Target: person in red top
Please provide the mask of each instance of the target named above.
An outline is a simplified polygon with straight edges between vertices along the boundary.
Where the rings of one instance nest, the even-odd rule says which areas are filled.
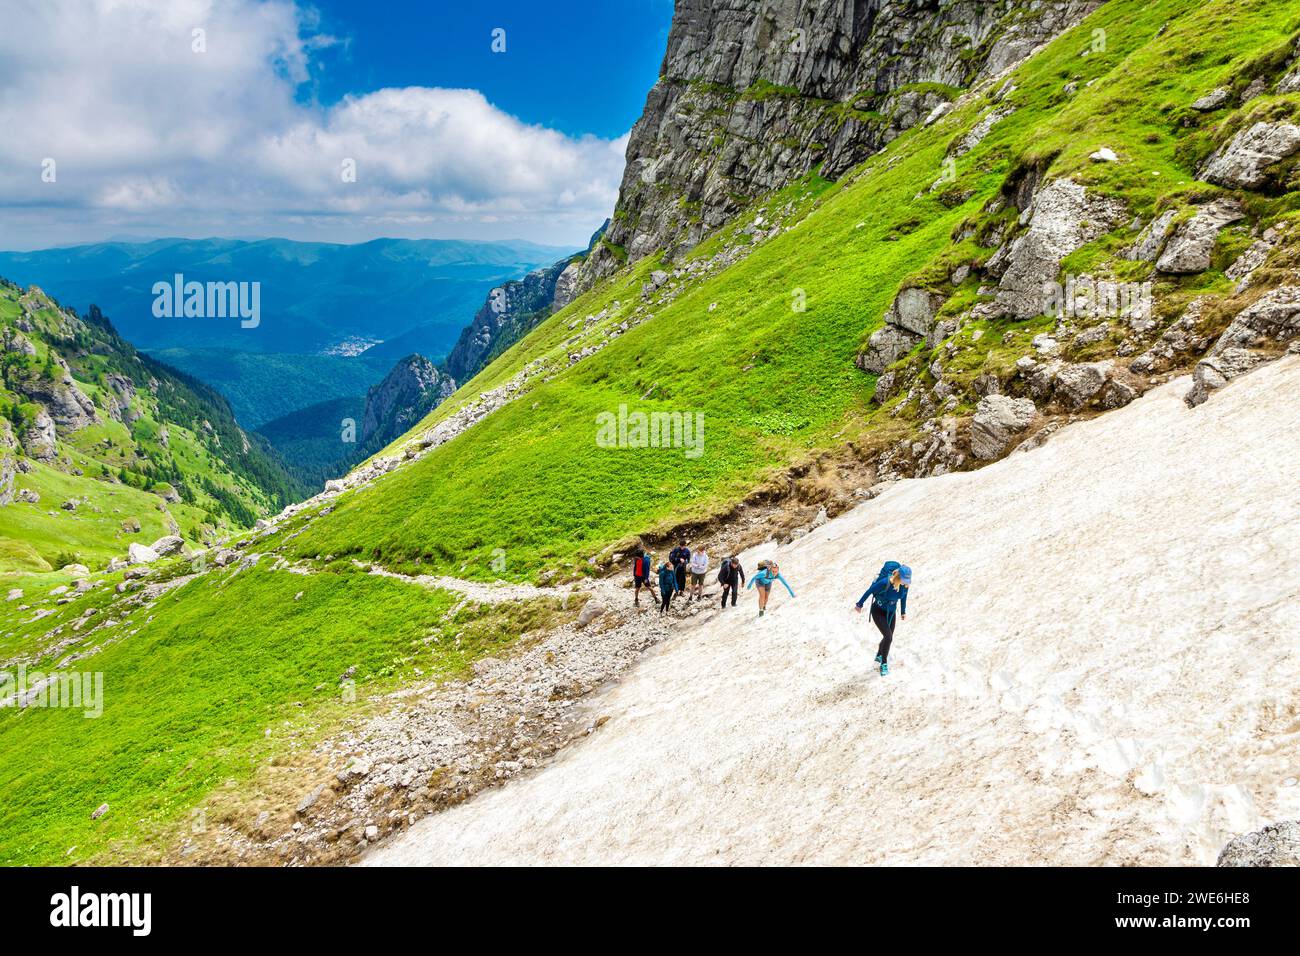
[[[633,567],[634,593],[634,606],[639,606],[639,593],[643,587],[651,589],[653,596],[653,586],[650,582],[650,577],[653,558],[645,549],[640,549],[634,554]]]

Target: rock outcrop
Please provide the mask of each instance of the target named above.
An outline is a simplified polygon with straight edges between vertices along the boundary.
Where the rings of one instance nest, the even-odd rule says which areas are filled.
[[[1013,438],[1026,430],[1032,422],[1037,411],[1033,402],[1027,399],[1018,399],[1000,395],[990,395],[981,399],[971,423],[971,451],[974,458],[983,461],[991,461],[1003,456]]]
[[[1300,126],[1284,123],[1271,124],[1260,122],[1238,134],[1225,146],[1211,156],[1200,172],[1200,178],[1212,183],[1231,188],[1257,189],[1266,183],[1270,168],[1300,151]]]
[[[569,257],[491,290],[487,300],[464,330],[444,363],[447,374],[457,381],[467,382],[494,357],[522,338],[553,312],[565,306],[578,295],[579,264],[606,232],[609,224],[608,219],[591,237],[587,252]]]
[[[42,373],[33,375],[18,383],[15,389],[28,400],[43,406],[55,425],[69,431],[76,431],[98,421],[94,404],[77,386],[66,364],[60,358],[53,367],[54,378],[50,378]]]
[[[1206,401],[1212,391],[1221,388],[1234,378],[1248,372],[1277,354],[1286,343],[1295,341],[1300,335],[1300,286],[1283,286],[1269,292],[1238,314],[1193,371],[1193,386],[1186,397],[1188,404],[1194,407]]]
[[[856,357],[856,365],[868,373],[880,374],[890,365],[907,354],[933,331],[937,312],[945,301],[941,295],[918,288],[909,288],[901,291],[884,318],[884,326],[870,337],[867,350]]]
[[[361,443],[363,447],[382,446],[402,434],[456,390],[456,381],[440,370],[430,361],[419,355],[412,355],[400,360],[382,381],[368,390],[362,426]]]
[[[1200,208],[1192,218],[1177,228],[1169,239],[1156,265],[1158,271],[1168,274],[1193,274],[1203,272],[1210,268],[1213,252],[1220,232],[1225,227],[1244,218],[1244,212],[1240,204],[1234,200],[1219,200]]]
[[[617,213],[607,235],[582,267],[583,288],[622,265],[663,249],[673,257],[734,217],[749,199],[782,187],[819,166],[822,176],[835,179],[910,128],[940,113],[966,86],[1007,69],[1100,6],[1103,0],[952,0],[856,0],[852,3],[775,0],[762,6],[730,0],[678,0],[659,79],[630,138]]]
[[[1068,178],[1053,180],[1037,193],[1029,210],[1029,228],[991,259],[988,265],[989,274],[1000,278],[996,300],[999,312],[1013,318],[1024,319],[1043,314],[1046,308],[1044,285],[1058,280],[1062,260],[1071,253],[1115,229],[1127,215],[1124,204],[1119,200],[1090,193],[1085,187]]]
[[[56,439],[57,435],[54,420],[41,408],[23,435],[22,442],[26,454],[32,458],[41,461],[52,461],[57,455]]]
[[[1300,821],[1286,821],[1234,838],[1225,845],[1218,858],[1216,865],[1222,867],[1253,867],[1300,866]]]

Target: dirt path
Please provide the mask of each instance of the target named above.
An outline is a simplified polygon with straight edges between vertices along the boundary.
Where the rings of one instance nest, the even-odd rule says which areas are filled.
[[[1229,836],[1300,814],[1300,495],[1300,358],[1288,358],[1238,380],[1193,412],[1180,401],[1187,382],[1173,382],[1121,410],[1061,431],[1044,447],[975,472],[902,483],[776,553],[798,597],[776,590],[768,616],[757,619],[751,592],[742,608],[710,615],[648,655],[598,703],[609,722],[543,768],[422,821],[369,853],[368,864],[525,863],[630,863],[1209,864]],[[874,629],[851,609],[869,576],[888,558],[904,559],[916,569],[910,619],[900,626],[888,679],[874,673]],[[748,568],[771,548],[745,554]]]
[[[598,591],[613,599],[617,592],[612,583],[594,582],[586,586],[545,587],[524,583],[495,582],[487,583],[446,576],[426,575],[404,575],[372,565],[368,568],[370,574],[396,579],[430,588],[435,588],[458,593],[466,600],[481,603],[492,604],[535,599],[545,597],[563,598],[584,591]]]

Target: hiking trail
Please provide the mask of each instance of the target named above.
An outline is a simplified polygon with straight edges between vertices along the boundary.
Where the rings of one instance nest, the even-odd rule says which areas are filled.
[[[742,556],[748,574],[761,557],[776,557],[798,598],[776,589],[761,621],[751,589],[739,605],[677,630],[590,706],[609,720],[541,768],[420,822],[366,854],[365,864],[1209,864],[1231,836],[1300,814],[1300,494],[1300,357],[1286,357],[1232,383],[1196,410],[1183,403],[1189,380],[1171,381],[1125,408],[1062,429],[1043,447],[976,471],[903,482],[788,546],[755,548]],[[915,570],[907,620],[898,626],[887,679],[872,664],[879,635],[852,606],[885,559],[903,560]]]

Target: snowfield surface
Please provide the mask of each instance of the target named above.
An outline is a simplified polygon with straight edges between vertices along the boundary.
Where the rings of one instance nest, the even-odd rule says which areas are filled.
[[[1226,839],[1270,822],[1300,817],[1300,410],[1300,358],[1289,357],[1232,383],[1197,410],[1185,406],[1186,379],[1161,387],[1128,407],[1060,431],[1044,446],[975,472],[904,482],[785,548],[767,547],[743,556],[747,572],[761,556],[777,558],[798,599],[776,586],[768,615],[759,621],[753,590],[739,606],[686,625],[595,704],[610,721],[539,771],[420,822],[367,855],[367,864],[1212,864]],[[914,568],[909,619],[899,625],[887,679],[873,665],[878,635],[852,605],[887,558]]]

